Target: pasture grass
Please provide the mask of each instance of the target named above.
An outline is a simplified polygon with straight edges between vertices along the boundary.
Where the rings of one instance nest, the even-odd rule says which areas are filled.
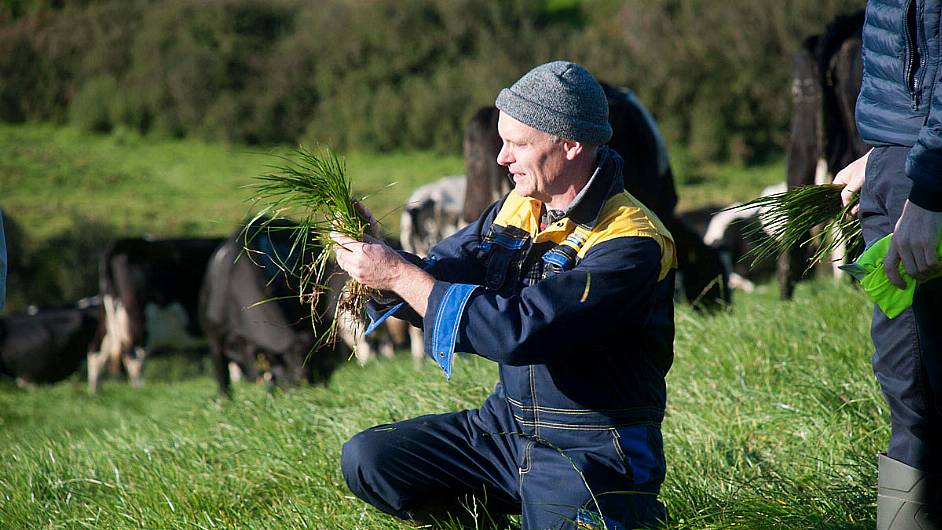
[[[10,384],[0,384],[0,528],[280,528],[401,529],[414,527],[386,516],[353,498],[344,485],[338,464],[342,441],[369,425],[478,405],[490,391],[497,377],[494,365],[475,357],[460,357],[451,382],[445,381],[435,363],[425,362],[417,370],[406,353],[393,360],[375,361],[363,367],[347,362],[326,386],[268,392],[259,386],[237,384],[233,400],[217,400],[214,381],[197,369],[178,382],[166,376],[173,361],[157,360],[145,367],[146,386],[136,391],[122,381],[106,381],[99,395],[89,396],[78,378],[58,385],[21,390]],[[872,528],[874,524],[875,456],[888,440],[888,415],[869,366],[868,322],[871,305],[860,291],[848,285],[821,281],[800,284],[793,302],[779,302],[773,286],[762,286],[755,294],[738,294],[732,308],[714,315],[699,314],[684,306],[676,308],[676,358],[668,379],[669,408],[664,427],[668,474],[661,495],[671,514],[667,528]]]
[[[253,212],[249,201],[252,192],[247,187],[256,177],[285,162],[276,156],[290,154],[292,147],[232,146],[189,140],[152,139],[128,132],[106,135],[81,132],[76,129],[45,124],[13,125],[0,123],[0,206],[26,230],[30,240],[43,240],[62,232],[78,218],[113,227],[116,233],[131,235],[151,234],[156,237],[225,236],[239,223]],[[390,234],[398,234],[400,207],[414,188],[439,177],[464,173],[462,157],[424,152],[381,154],[344,152],[355,194],[367,197],[365,201]]]
[[[43,124],[0,124],[0,207],[25,230],[28,241],[39,242],[65,232],[71,224],[86,222],[111,227],[115,234],[130,236],[149,234],[156,237],[224,236],[251,213],[249,183],[275,165],[284,165],[276,156],[290,154],[292,146],[263,147],[207,143],[196,140],[153,139],[122,129],[107,135],[82,132],[74,128]],[[401,206],[416,187],[445,176],[464,174],[462,156],[424,152],[374,153],[352,152],[344,154],[355,194],[366,197],[366,202],[389,235],[398,235]],[[784,165],[780,162],[751,167],[718,164],[695,168],[683,152],[672,148],[680,209],[746,200],[755,196],[764,186],[784,180]]]

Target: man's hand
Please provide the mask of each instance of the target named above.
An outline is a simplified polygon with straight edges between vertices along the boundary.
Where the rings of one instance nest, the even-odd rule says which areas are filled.
[[[837,173],[833,183],[844,186],[841,195],[842,204],[845,206],[850,203],[853,197],[859,193],[865,181],[865,173],[867,161],[872,149],[863,156],[848,165]],[[850,214],[856,216],[860,207],[859,202],[851,209]]]
[[[357,212],[363,220],[367,221],[368,224],[366,234],[378,239],[382,239],[382,232],[380,224],[370,211],[360,201],[354,201],[354,206]]]
[[[940,239],[940,229],[942,229],[942,212],[933,212],[920,207],[907,200],[895,228],[891,244],[884,261],[884,268],[889,281],[901,289],[906,287],[898,272],[898,264],[902,261],[904,269],[908,274],[918,280],[925,280],[930,274],[939,270],[940,266],[937,250]]]
[[[427,309],[428,297],[434,285],[434,278],[425,271],[406,261],[394,250],[382,242],[368,235],[364,236],[366,241],[360,242],[336,232],[331,232],[330,236],[336,243],[334,248],[337,264],[355,280],[367,286],[378,290],[394,292],[413,308],[423,318]]]
[[[336,243],[334,248],[337,264],[355,280],[370,287],[380,290],[394,290],[399,280],[403,266],[410,266],[393,249],[372,237],[368,235],[364,236],[367,241],[361,242],[353,239],[338,232],[331,232],[330,236]]]

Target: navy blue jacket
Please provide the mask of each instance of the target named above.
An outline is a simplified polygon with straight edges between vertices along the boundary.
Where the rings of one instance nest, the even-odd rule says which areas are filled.
[[[450,375],[454,351],[474,353],[499,363],[503,394],[522,425],[564,428],[568,425],[623,425],[661,421],[666,399],[664,378],[673,360],[673,272],[676,262],[672,237],[652,213],[624,190],[621,157],[609,148],[601,148],[598,167],[584,193],[563,218],[544,227],[540,227],[541,202],[511,193],[490,207],[478,220],[432,248],[425,268],[436,278],[423,322],[413,321],[423,326],[427,353]]]
[[[859,132],[867,143],[874,146],[912,146],[906,165],[906,174],[913,182],[909,201],[929,210],[942,211],[942,87],[940,61],[940,23],[942,19],[942,0],[868,0],[863,34],[863,53],[864,75],[856,109],[856,119]]]

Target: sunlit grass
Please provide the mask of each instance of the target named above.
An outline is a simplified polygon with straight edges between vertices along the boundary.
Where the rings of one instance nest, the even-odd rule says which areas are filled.
[[[63,231],[76,217],[99,221],[129,235],[151,234],[158,237],[209,235],[225,236],[240,222],[252,214],[248,186],[256,176],[271,170],[275,154],[288,154],[293,146],[271,147],[229,146],[190,140],[156,140],[131,134],[115,135],[95,135],[49,125],[0,125],[0,198],[5,212],[29,230],[31,238],[44,239]],[[446,156],[425,152],[390,154],[344,153],[354,191],[374,212],[388,234],[398,234],[400,208],[415,187],[444,176],[464,173],[461,156]]]
[[[349,436],[369,426],[419,415],[477,406],[492,389],[497,377],[495,365],[479,358],[459,357],[452,380],[447,383],[432,361],[415,370],[407,354],[390,361],[344,365],[327,387],[306,387],[270,394],[261,388],[240,383],[231,401],[218,401],[210,377],[190,375],[175,383],[162,376],[173,361],[159,359],[147,368],[145,388],[137,392],[121,381],[108,381],[98,396],[87,395],[80,380],[23,391],[9,384],[0,385],[0,527],[175,528],[179,527],[266,528],[270,527],[403,529],[411,527],[367,507],[347,492],[339,470],[340,446]],[[875,455],[888,438],[888,416],[869,366],[870,347],[867,332],[870,303],[853,287],[822,281],[799,285],[794,302],[779,302],[773,286],[761,287],[757,293],[738,296],[731,310],[710,316],[677,307],[676,359],[668,378],[669,404],[664,426],[668,472],[661,496],[670,511],[670,528],[872,528],[874,523]]]

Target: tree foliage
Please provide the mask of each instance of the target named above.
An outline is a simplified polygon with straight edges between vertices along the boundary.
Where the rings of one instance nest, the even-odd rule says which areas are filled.
[[[338,148],[385,150],[413,148],[458,152],[464,123],[479,106],[492,104],[497,92],[539,62],[566,57],[584,64],[600,79],[633,88],[656,115],[669,139],[687,146],[696,159],[748,161],[782,152],[789,119],[791,56],[805,37],[821,31],[832,16],[863,7],[864,0],[799,0],[710,2],[697,0],[326,0],[314,3],[297,0],[17,0],[0,10],[0,121],[70,120],[87,129],[108,130],[119,125],[151,134],[200,137],[254,143],[321,141]]]

